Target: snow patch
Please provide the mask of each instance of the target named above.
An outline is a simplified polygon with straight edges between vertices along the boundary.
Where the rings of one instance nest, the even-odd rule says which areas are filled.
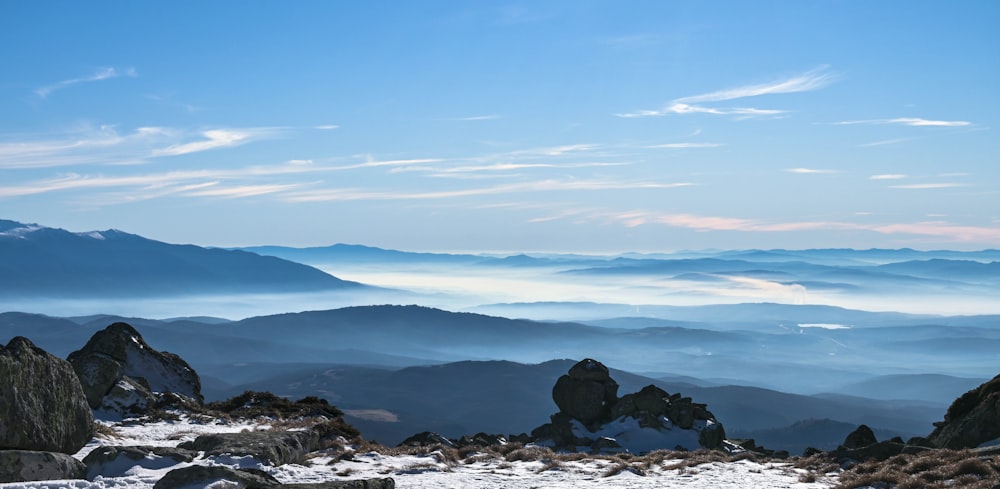
[[[702,420],[696,420],[693,429],[681,429],[677,427],[665,416],[661,416],[659,420],[661,425],[659,429],[641,427],[637,419],[628,416],[624,416],[608,424],[604,424],[597,432],[588,431],[584,425],[576,420],[572,420],[571,424],[574,436],[581,438],[606,438],[613,439],[626,451],[639,454],[661,449],[672,450],[678,448],[689,450],[696,450],[701,448],[699,441],[699,432],[705,429],[714,429],[715,424],[710,421]]]

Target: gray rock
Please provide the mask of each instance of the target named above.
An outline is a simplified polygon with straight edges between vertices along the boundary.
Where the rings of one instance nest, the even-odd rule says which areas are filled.
[[[122,376],[112,387],[103,398],[99,409],[105,410],[125,415],[138,415],[146,412],[156,404],[157,398],[144,383],[128,376]]]
[[[86,466],[86,480],[93,480],[96,476],[113,477],[120,477],[128,470],[136,466],[154,470],[161,469],[186,462],[192,462],[199,453],[181,448],[167,447],[125,446],[101,446],[92,451],[84,458],[83,462]]]
[[[233,483],[234,488],[247,489],[395,489],[395,480],[390,478],[378,479],[364,479],[341,481],[330,481],[318,483],[292,484],[283,484],[266,473],[262,471],[250,469],[235,469],[223,466],[192,466],[170,471],[154,485],[154,489],[173,489],[195,487],[205,487],[215,482],[226,481]]]
[[[362,479],[343,481],[330,481],[318,483],[290,484],[281,485],[280,488],[285,489],[395,489],[395,481],[391,478],[383,478],[381,479]]]
[[[269,489],[281,487],[280,482],[262,471],[243,469],[235,469],[223,466],[200,466],[196,465],[170,471],[154,485],[154,489],[172,489],[196,487],[206,487],[214,482],[227,481],[234,483],[234,488],[257,489]]]
[[[86,465],[67,454],[42,451],[12,450],[0,450],[0,483],[53,480],[70,479],[82,479],[86,470]]]
[[[149,346],[137,331],[128,324],[119,321],[94,334],[83,348],[70,354],[68,359],[79,377],[89,404],[94,409],[105,408],[123,414],[141,411],[150,405],[151,397],[132,388],[142,386],[150,393],[170,392],[192,398],[199,404],[203,403],[200,380],[197,374],[182,358],[170,353],[157,351]],[[105,405],[106,397],[117,388],[111,400]],[[134,400],[135,404],[121,405],[127,399]]]
[[[866,425],[862,424],[847,436],[842,446],[847,449],[854,449],[861,448],[876,444],[878,441],[873,431]]]
[[[197,451],[204,451],[207,456],[231,455],[240,456],[249,456],[275,466],[291,463],[302,462],[304,455],[319,448],[319,436],[314,430],[300,431],[253,432],[209,434],[199,436],[195,440],[179,444],[180,448]]]
[[[72,454],[78,451],[92,438],[94,431],[94,420],[78,379],[69,363],[38,348],[25,338],[15,336],[6,347],[0,347],[0,449],[18,449]]]

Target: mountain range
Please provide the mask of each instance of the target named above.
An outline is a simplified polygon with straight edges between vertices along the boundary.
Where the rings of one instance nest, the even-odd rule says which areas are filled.
[[[287,292],[324,291],[360,288],[360,284],[342,280],[310,266],[270,256],[263,256],[249,252],[164,243],[116,230],[97,231],[80,233],[5,220],[0,220],[0,294],[16,297],[121,297],[181,294]]]
[[[841,441],[848,427],[864,422],[886,434],[925,435],[953,398],[996,374],[1000,319],[995,298],[1000,282],[1000,251],[830,250],[741,250],[595,256],[567,254],[495,255],[416,253],[345,244],[316,248],[264,247],[229,249],[170,244],[115,230],[79,233],[0,219],[0,307],[0,342],[21,334],[61,357],[79,348],[94,332],[120,319],[134,325],[151,344],[184,357],[203,377],[206,395],[218,399],[246,389],[270,390],[285,396],[321,395],[341,407],[372,437],[388,443],[427,429],[455,436],[477,431],[518,432],[532,429],[554,411],[548,388],[573,359],[596,358],[612,368],[626,392],[651,384],[707,402],[734,436],[753,436],[766,446],[795,450]],[[194,307],[215,294],[243,295],[227,309]],[[58,303],[75,299],[85,313],[58,314]],[[332,306],[332,296],[352,292],[357,307]],[[160,304],[168,314],[135,314],[152,304]],[[842,307],[858,299],[873,309]],[[959,315],[928,311],[959,309]]]

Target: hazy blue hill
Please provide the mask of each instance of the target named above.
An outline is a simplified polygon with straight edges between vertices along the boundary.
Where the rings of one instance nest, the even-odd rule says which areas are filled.
[[[944,399],[954,399],[966,392],[986,382],[989,378],[968,378],[937,374],[911,374],[909,375],[885,375],[845,385],[837,388],[838,392],[845,394],[876,399],[888,400],[901,399],[937,401]]]
[[[74,233],[60,229],[34,227],[5,221],[0,237],[0,292],[9,296],[40,296],[45,297],[144,296],[160,294],[236,293],[257,292],[290,292],[349,289],[361,287],[358,283],[344,281],[311,267],[273,257],[265,257],[250,252],[203,248],[198,246],[169,244],[114,230],[85,233]]]
[[[512,303],[492,304],[475,307],[474,311],[511,317],[572,317],[576,314],[586,317],[600,316],[604,319],[613,320],[625,317],[641,317],[649,319],[662,319],[684,323],[697,323],[699,328],[710,329],[753,329],[781,324],[791,326],[802,323],[824,323],[850,325],[856,327],[880,327],[917,324],[933,316],[890,312],[874,312],[849,309],[835,306],[783,304],[768,302],[698,306],[633,305],[625,304],[582,302],[537,302],[533,303]],[[982,316],[976,316],[969,321],[974,322]],[[586,320],[588,324],[596,320]]]
[[[801,455],[805,449],[810,447],[825,450],[834,450],[844,441],[848,434],[857,429],[858,424],[825,419],[805,419],[784,427],[750,431],[734,430],[727,430],[727,434],[735,438],[753,438],[758,445],[768,448],[777,447],[788,451],[794,455]],[[880,429],[876,427],[875,432],[877,439],[886,440],[895,436],[902,436],[906,434],[891,430]]]
[[[81,348],[96,330],[84,326],[68,319],[52,317],[44,315],[15,312],[0,313],[0,343],[5,344],[12,338],[16,336],[22,336],[28,338],[38,346],[55,355],[64,358],[71,352]]]
[[[270,246],[245,247],[238,249],[263,255],[272,256],[303,263],[335,263],[339,262],[362,263],[391,264],[414,263],[447,264],[467,264],[482,261],[483,257],[473,255],[408,252],[361,245],[345,244],[335,244],[330,246],[297,248],[292,247]]]
[[[879,269],[913,276],[926,277],[937,277],[948,276],[966,281],[982,281],[988,283],[1000,283],[1000,261],[996,261],[987,263],[969,260],[960,260],[936,258],[931,260],[910,261],[881,265]]]
[[[575,360],[554,360],[537,364],[524,364],[502,361],[472,362],[467,361],[394,370],[335,366],[310,366],[297,371],[287,371],[263,380],[237,387],[271,391],[289,396],[321,395],[349,412],[379,410],[397,415],[397,422],[384,422],[355,417],[349,420],[367,436],[391,445],[418,431],[433,430],[452,437],[482,431],[507,434],[525,432],[548,421],[550,415],[558,411],[551,397],[552,385],[574,364]],[[752,434],[756,431],[780,428],[811,418],[828,418],[854,427],[862,423],[908,435],[925,434],[932,429],[931,423],[940,419],[946,407],[944,403],[939,407],[914,406],[903,403],[886,403],[860,398],[827,399],[738,386],[702,388],[665,382],[612,368],[612,376],[620,384],[619,395],[634,392],[649,384],[655,384],[672,393],[677,392],[708,404],[709,408],[725,425],[728,431]],[[804,441],[794,439],[769,448],[795,448]]]

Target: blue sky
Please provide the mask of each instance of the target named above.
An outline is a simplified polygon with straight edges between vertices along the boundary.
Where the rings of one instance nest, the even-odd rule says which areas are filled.
[[[344,242],[420,251],[547,251],[610,252],[716,248],[898,247],[972,249],[1000,247],[1000,143],[995,133],[1000,111],[1000,3],[993,1],[929,2],[917,1],[641,2],[546,1],[516,2],[35,2],[0,2],[0,217],[81,231],[116,228],[171,242],[224,246],[271,244],[303,246]]]

